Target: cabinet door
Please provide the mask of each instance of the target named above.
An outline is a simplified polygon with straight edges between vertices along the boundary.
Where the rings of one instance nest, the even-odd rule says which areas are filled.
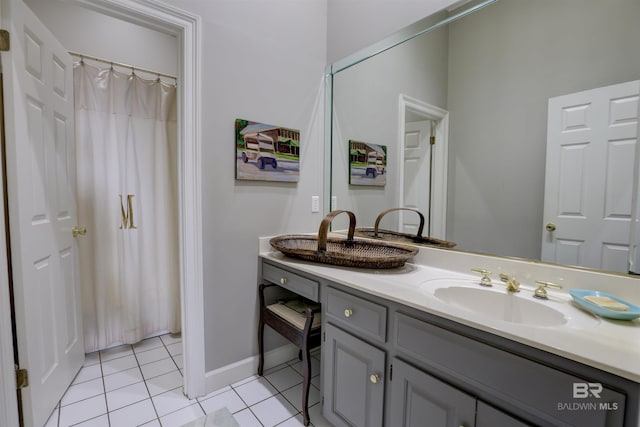
[[[479,400],[477,404],[476,427],[493,427],[497,426],[504,427],[530,427],[533,426],[516,419],[509,415]]]
[[[325,341],[323,345],[324,370],[323,374],[324,404],[323,415],[334,426],[374,427],[383,425],[383,415],[385,376],[385,352],[349,334],[330,324],[324,326],[325,336]]]
[[[395,358],[393,364],[393,374],[391,383],[391,425],[399,427],[416,427],[420,426],[441,427],[457,427],[461,426],[470,427],[474,426],[475,418],[476,402],[475,398],[441,381],[430,375],[407,364]]]

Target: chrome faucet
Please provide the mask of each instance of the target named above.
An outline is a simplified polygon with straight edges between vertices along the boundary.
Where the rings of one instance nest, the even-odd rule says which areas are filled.
[[[499,276],[501,281],[506,283],[507,291],[510,292],[519,292],[520,282],[513,277],[511,277],[505,274],[501,273]]]

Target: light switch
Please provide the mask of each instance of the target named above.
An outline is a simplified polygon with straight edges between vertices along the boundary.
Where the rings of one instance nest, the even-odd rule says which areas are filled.
[[[319,196],[312,196],[312,205],[311,209],[312,213],[316,213],[319,212]]]
[[[331,211],[337,210],[337,196],[332,196],[331,199]]]

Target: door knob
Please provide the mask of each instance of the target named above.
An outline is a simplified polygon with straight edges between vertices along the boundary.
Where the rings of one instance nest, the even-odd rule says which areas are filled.
[[[546,228],[547,231],[552,232],[556,230],[556,225],[553,223],[548,223],[545,228]]]
[[[380,378],[380,375],[376,373],[370,376],[370,379],[371,383],[375,383],[374,384],[378,382]]]
[[[352,316],[353,314],[353,310],[348,308],[344,310],[344,316],[347,317],[347,318]]]
[[[73,226],[75,227],[72,227],[72,233],[73,237],[77,237],[79,235],[86,235],[87,231],[86,228],[77,226]]]

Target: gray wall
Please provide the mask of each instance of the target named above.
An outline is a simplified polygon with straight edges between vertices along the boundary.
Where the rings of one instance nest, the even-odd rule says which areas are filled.
[[[398,142],[399,122],[398,124],[399,96],[403,94],[446,110],[447,96],[448,48],[448,32],[445,27],[431,33],[426,37],[419,37],[335,74],[334,79],[334,104],[332,162],[332,196],[337,196],[337,208],[351,210],[357,214],[358,226],[371,227],[382,210],[399,205],[399,159],[401,146]],[[386,187],[377,187],[349,185],[349,139],[387,146],[387,158]],[[382,226],[387,229],[397,229],[398,220],[396,213],[385,216]],[[334,229],[346,229],[348,222],[343,218],[337,217],[334,222]]]
[[[53,0],[23,0],[32,9],[55,35],[65,48],[71,51],[148,69],[165,74],[176,75],[178,66],[177,41],[174,36],[133,24],[101,14],[67,1]]]
[[[428,0],[424,1],[408,0],[327,0],[327,63],[332,63],[385,38],[404,27],[445,8],[456,2],[456,0]]]
[[[316,230],[322,214],[311,212],[311,195],[322,196],[323,186],[324,69],[326,62],[326,2],[314,0],[256,0],[234,1],[171,0],[167,3],[202,17],[202,191],[204,263],[205,351],[206,370],[211,371],[257,354],[257,321],[258,237]],[[76,50],[148,68],[175,73],[175,39],[160,33],[152,34],[142,29],[82,10],[76,15],[60,1],[31,0],[32,7],[69,50]],[[299,129],[301,133],[301,154],[300,181],[296,184],[235,181],[235,143],[234,124],[236,117]],[[145,60],[143,53],[171,58],[164,64]],[[275,347],[285,342],[269,331],[267,347]],[[116,39],[108,37],[115,27],[121,32]]]
[[[640,3],[636,0],[570,0],[561,2],[554,0],[504,0],[450,25],[449,82],[448,102],[451,119],[449,162],[448,239],[461,243],[460,248],[521,257],[539,259],[542,235],[548,98],[607,85],[638,79],[640,75],[640,24]],[[585,41],[585,48],[575,49],[575,43]]]

